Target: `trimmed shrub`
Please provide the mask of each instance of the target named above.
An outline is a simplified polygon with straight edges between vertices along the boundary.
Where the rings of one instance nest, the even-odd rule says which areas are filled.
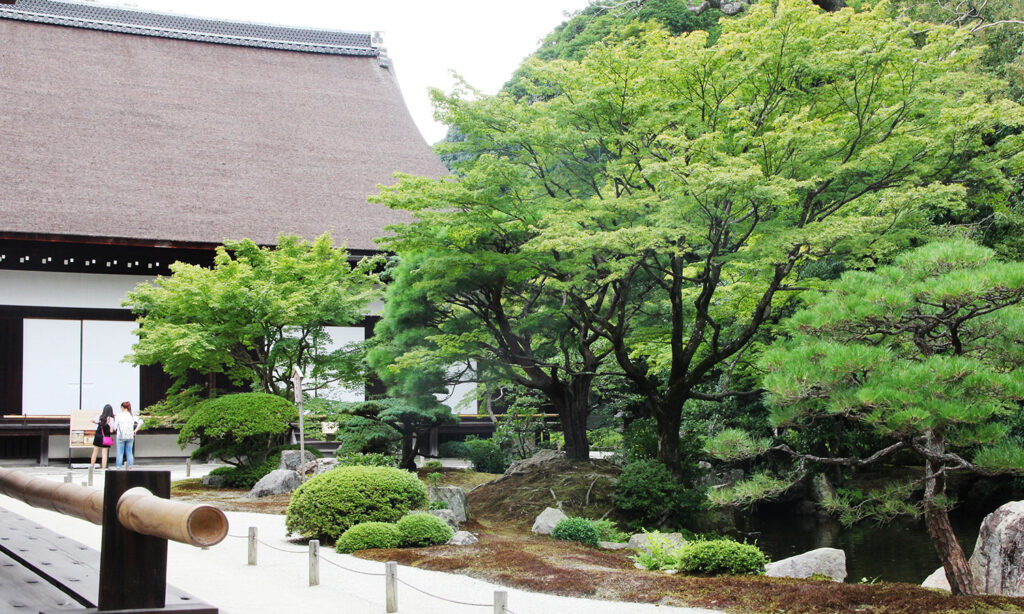
[[[705,498],[703,490],[687,489],[679,484],[664,465],[655,460],[633,461],[624,467],[616,485],[613,501],[616,508],[625,520],[628,528],[636,530],[646,527],[682,527],[692,520],[704,503]]]
[[[398,467],[398,458],[394,455],[383,453],[352,453],[342,454],[340,447],[336,452],[336,456],[339,466],[373,466]]]
[[[508,458],[496,443],[490,440],[475,439],[466,441],[465,445],[469,451],[466,458],[472,462],[475,470],[479,472],[488,473],[503,473],[509,464]]]
[[[707,575],[724,575],[763,574],[768,560],[765,554],[754,545],[742,543],[727,539],[712,540],[691,542],[683,546],[676,551],[679,569],[688,573]]]
[[[424,469],[442,469],[443,465],[440,461],[436,460],[432,460],[426,462],[423,466]]]
[[[447,522],[431,514],[421,513],[415,513],[401,517],[396,523],[401,535],[401,547],[420,547],[444,544],[448,542],[454,534]]]
[[[193,458],[213,457],[227,463],[241,467],[255,467],[264,463],[282,442],[290,423],[298,417],[296,406],[282,397],[265,393],[241,393],[227,395],[204,401],[190,410],[187,420],[179,432],[178,443],[183,447],[192,442],[199,443],[199,448],[192,454]]]
[[[556,525],[552,531],[551,536],[556,539],[569,541],[573,541],[597,547],[600,537],[600,531],[593,525],[591,521],[585,518],[573,517],[569,517],[562,520]]]
[[[630,534],[620,531],[614,522],[610,520],[605,519],[601,520],[590,520],[591,524],[599,531],[599,540],[609,542],[624,543],[629,542]]]
[[[465,458],[468,456],[469,450],[465,443],[458,441],[448,441],[440,444],[438,448],[438,454],[440,457],[453,458]]]
[[[340,553],[350,553],[357,550],[395,548],[399,547],[401,543],[401,533],[397,525],[393,523],[375,522],[363,522],[355,525],[346,530],[338,539],[336,545],[336,551]]]
[[[337,468],[314,477],[298,488],[293,494],[286,513],[286,526],[289,532],[324,541],[335,541],[349,528],[359,523],[372,521],[387,522],[395,521],[408,511],[427,505],[426,487],[414,474],[397,468],[370,466],[348,466]]]

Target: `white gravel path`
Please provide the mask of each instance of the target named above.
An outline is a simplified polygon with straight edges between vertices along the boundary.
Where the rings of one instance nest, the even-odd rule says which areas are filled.
[[[321,549],[320,586],[308,586],[308,547],[286,540],[283,515],[227,512],[230,524],[229,537],[207,551],[173,542],[169,543],[168,582],[220,608],[225,614],[279,614],[302,613],[385,614],[384,564],[337,553],[326,547]],[[398,612],[402,614],[493,614],[494,590],[508,591],[507,613],[514,614],[712,614],[713,610],[562,597],[504,587],[465,576],[399,566]],[[101,534],[100,526],[48,511],[35,508],[0,494],[0,506],[33,519],[43,526],[99,550]],[[247,566],[247,536],[250,525],[258,528],[258,566]],[[67,468],[18,468],[62,482]],[[139,466],[138,468],[172,470],[172,480],[184,479],[184,466]],[[460,605],[420,593],[408,585],[437,596],[478,606]],[[192,467],[192,478],[204,474],[214,466]],[[75,469],[74,483],[86,481],[86,470]],[[93,485],[102,489],[102,472],[97,472]]]

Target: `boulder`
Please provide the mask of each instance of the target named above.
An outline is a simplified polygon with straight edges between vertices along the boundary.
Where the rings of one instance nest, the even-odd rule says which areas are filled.
[[[443,487],[429,487],[429,501],[443,501],[454,514],[457,521],[461,523],[469,520],[468,505],[467,495],[461,488],[453,486],[447,486]]]
[[[324,473],[336,467],[338,462],[336,458],[318,458],[315,462],[315,467],[313,471],[314,475]]]
[[[222,488],[226,486],[226,477],[222,475],[212,475],[208,474],[208,475],[203,476],[201,481],[204,486],[215,488]]]
[[[950,586],[945,574],[944,568],[940,567],[925,579],[921,586],[927,588],[942,590],[950,593]]]
[[[770,563],[766,566],[765,575],[771,577],[809,578],[816,575],[828,577],[837,582],[842,582],[847,576],[845,551],[839,549],[829,548],[820,548],[793,557]]]
[[[453,531],[458,531],[459,527],[459,523],[453,511],[448,509],[443,509],[439,510],[430,510],[429,513],[445,521]]]
[[[681,533],[643,533],[631,535],[626,547],[634,549],[650,550],[650,539],[652,536],[664,542],[668,542],[669,546],[673,549],[688,543]]]
[[[316,460],[315,456],[307,450],[304,455],[300,460],[300,450],[285,450],[281,452],[281,458],[279,466],[279,470],[283,469],[292,470],[298,470],[299,466]]]
[[[465,531],[457,531],[449,541],[448,545],[470,545],[478,543],[478,539],[472,533]]]
[[[545,449],[537,452],[529,458],[513,462],[505,472],[504,476],[526,473],[528,469],[534,466],[552,461],[561,459],[565,457],[564,452]]]
[[[744,3],[738,2],[727,2],[722,4],[720,10],[726,15],[735,15],[743,11],[746,6]]]
[[[978,538],[969,564],[974,580],[976,590],[983,594],[1010,596],[1024,596],[1024,501],[1015,501],[1004,505],[985,517],[981,525]]]
[[[279,469],[271,472],[259,480],[245,496],[247,498],[257,498],[284,493],[293,492],[301,483],[301,479],[297,471],[285,469]]]
[[[706,0],[697,5],[688,5],[687,9],[696,15],[700,15],[708,9],[710,5]]]
[[[823,474],[815,474],[812,479],[810,491],[810,499],[815,502],[820,504],[831,498],[835,498],[836,492],[828,478]]]
[[[555,527],[559,522],[567,517],[561,510],[549,507],[536,517],[535,521],[532,527],[532,532],[537,534],[546,535],[550,535]]]
[[[627,549],[629,544],[617,542],[599,541],[598,544],[600,548],[605,549],[612,550],[616,550]]]

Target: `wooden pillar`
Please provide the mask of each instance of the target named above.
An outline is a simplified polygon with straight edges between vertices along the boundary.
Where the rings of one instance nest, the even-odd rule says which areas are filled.
[[[107,471],[105,479],[98,606],[98,611],[150,608],[163,608],[165,604],[167,560],[167,540],[134,532],[123,527],[117,517],[117,504],[122,494],[131,488],[144,487],[158,497],[170,498],[170,473],[166,471],[134,471]]]

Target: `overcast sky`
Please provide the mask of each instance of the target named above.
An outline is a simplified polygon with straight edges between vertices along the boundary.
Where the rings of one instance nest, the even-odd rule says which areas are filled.
[[[100,4],[127,6],[140,9],[197,16],[338,30],[383,31],[386,48],[412,116],[427,142],[432,144],[444,137],[446,127],[434,122],[426,88],[435,86],[449,92],[453,83],[449,72],[453,70],[465,77],[470,84],[486,93],[496,93],[523,59],[535,50],[540,40],[571,13],[586,6],[588,0],[517,0],[513,2],[490,0],[286,0],[100,0]]]

